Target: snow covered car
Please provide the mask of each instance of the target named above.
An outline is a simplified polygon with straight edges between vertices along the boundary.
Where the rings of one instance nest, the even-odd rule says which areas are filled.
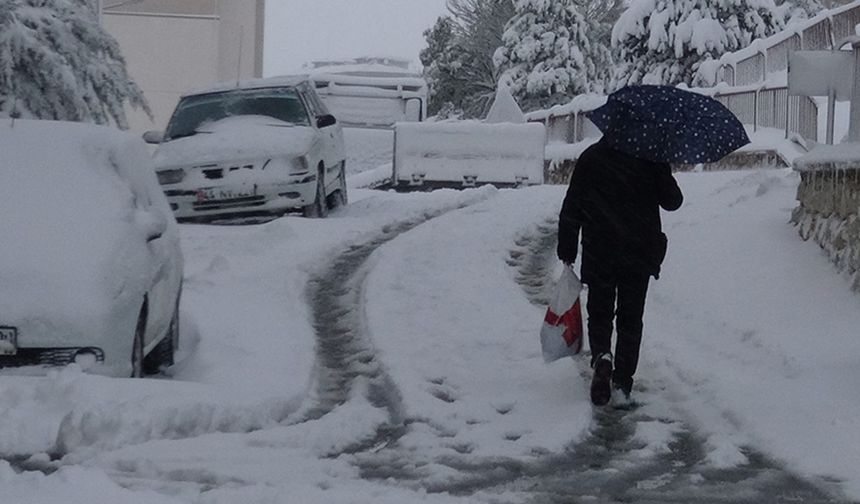
[[[278,214],[295,210],[302,211],[305,216],[324,217],[330,209],[346,204],[345,152],[342,128],[318,97],[311,82],[305,77],[275,77],[219,87],[183,96],[178,103],[165,132],[147,132],[145,140],[161,142],[154,156],[158,177],[178,221],[207,221],[240,216]]]
[[[3,242],[0,254],[0,366],[65,365],[75,362],[92,373],[120,376],[142,376],[145,371],[171,364],[179,336],[178,313],[183,264],[176,222],[155,177],[151,154],[139,137],[112,128],[79,123],[27,120],[4,120],[0,122],[0,150],[3,164],[0,173],[0,232]]]

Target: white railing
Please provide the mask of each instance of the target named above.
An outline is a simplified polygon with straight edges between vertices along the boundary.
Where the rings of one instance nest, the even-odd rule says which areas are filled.
[[[788,54],[795,50],[824,50],[839,49],[838,45],[847,37],[855,35],[855,28],[860,22],[860,0],[826,11],[806,21],[797,24],[784,31],[765,39],[756,40],[748,47],[740,51],[723,55],[720,59],[718,65],[705,66],[699,75],[703,81],[713,83],[724,82],[731,86],[743,86],[767,81],[770,75],[788,71]]]
[[[712,83],[713,88],[699,88],[694,91],[710,95],[725,105],[744,123],[756,130],[763,127],[783,129],[787,138],[796,135],[808,140],[818,141],[818,105],[809,97],[789,96],[786,84],[789,54],[796,50],[822,50],[839,49],[838,45],[847,38],[856,34],[856,28],[860,21],[860,0],[851,3],[822,13],[771,37],[757,40],[743,50],[723,55],[718,62],[700,67],[699,75],[702,81]],[[578,96],[569,104],[527,114],[528,121],[541,122],[547,127],[547,142],[576,143],[584,140],[589,129],[584,114],[605,102],[605,96]]]
[[[787,87],[761,87],[743,89],[696,89],[695,91],[712,96],[723,104],[737,116],[741,122],[752,127],[754,131],[760,128],[773,128],[785,130],[787,138],[796,135],[808,140],[818,141],[818,108],[814,100],[807,97],[789,96]],[[577,143],[587,138],[587,132],[595,130],[589,128],[585,114],[601,105],[606,97],[591,97],[587,101],[530,113],[526,116],[529,121],[542,123],[546,126],[548,143]]]

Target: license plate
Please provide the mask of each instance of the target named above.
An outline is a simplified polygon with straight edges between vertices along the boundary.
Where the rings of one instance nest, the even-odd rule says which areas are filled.
[[[17,355],[17,328],[11,327],[0,327],[0,355]]]
[[[252,196],[256,196],[256,186],[252,190],[246,191],[239,191],[219,189],[199,189],[197,192],[197,201],[202,202],[234,199]]]

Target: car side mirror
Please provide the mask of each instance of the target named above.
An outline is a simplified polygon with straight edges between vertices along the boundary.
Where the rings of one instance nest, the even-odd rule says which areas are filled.
[[[317,117],[317,128],[323,128],[328,127],[336,124],[337,122],[336,118],[333,115],[328,114],[322,115]]]
[[[151,144],[159,144],[163,141],[164,137],[164,133],[162,131],[152,130],[148,130],[143,135],[143,139],[146,143]]]
[[[162,237],[167,230],[168,220],[161,212],[153,208],[154,209],[140,209],[136,211],[134,216],[136,225],[144,234],[148,243]]]

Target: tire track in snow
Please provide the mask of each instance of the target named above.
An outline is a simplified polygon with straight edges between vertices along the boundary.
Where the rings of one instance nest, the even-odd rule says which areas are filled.
[[[811,483],[791,474],[774,461],[750,447],[743,448],[749,463],[723,470],[708,466],[705,439],[685,422],[676,418],[653,418],[639,408],[628,410],[595,408],[594,422],[589,436],[581,443],[571,446],[566,453],[537,463],[547,471],[533,475],[535,469],[522,471],[522,481],[504,485],[512,489],[522,487],[534,489],[530,494],[542,502],[568,502],[572,496],[586,497],[591,502],[667,502],[736,503],[783,502],[830,503],[837,501],[820,489],[826,482]],[[519,237],[509,263],[518,270],[517,280],[532,303],[546,305],[552,290],[540,287],[553,285],[551,275],[556,241],[556,220],[551,220],[536,226],[534,232]],[[638,429],[659,424],[666,425],[672,432],[666,450],[643,460],[639,452],[646,444],[636,436]],[[661,393],[663,388],[659,383],[651,384],[652,391],[645,384],[637,384],[636,393],[647,401]],[[590,374],[586,373],[582,378],[590,381]]]
[[[310,280],[307,297],[311,300],[313,323],[317,335],[316,368],[310,404],[299,415],[298,422],[318,419],[346,403],[354,393],[364,393],[372,406],[387,410],[388,423],[379,428],[374,439],[362,441],[342,451],[342,453],[356,453],[390,444],[404,432],[406,419],[399,389],[378,359],[365,319],[363,299],[363,285],[371,269],[367,262],[373,252],[388,242],[428,221],[451,211],[464,208],[486,199],[488,193],[484,192],[466,202],[426,211],[418,217],[394,223],[384,226],[381,233],[363,242],[352,245],[332,261],[328,267]],[[367,387],[365,392],[357,387]]]
[[[725,469],[715,468],[706,463],[707,451],[705,440],[685,422],[676,418],[654,418],[638,407],[631,410],[596,408],[591,432],[585,440],[568,448],[564,453],[545,456],[530,464],[518,462],[465,464],[456,469],[473,475],[453,484],[438,485],[430,490],[464,494],[490,490],[515,493],[523,496],[526,502],[570,502],[574,499],[586,499],[590,502],[685,503],[689,502],[708,503],[834,503],[840,501],[826,494],[821,488],[828,486],[828,481],[810,482],[788,472],[777,463],[751,447],[743,448],[749,463]],[[517,280],[529,300],[534,304],[547,305],[554,281],[552,277],[557,220],[547,220],[516,240],[507,263],[517,270]],[[637,436],[638,431],[661,424],[670,432],[666,449],[647,454],[647,443]],[[637,395],[647,401],[658,399],[664,388],[661,384],[645,382],[636,385]],[[587,372],[582,379],[590,380]]]

